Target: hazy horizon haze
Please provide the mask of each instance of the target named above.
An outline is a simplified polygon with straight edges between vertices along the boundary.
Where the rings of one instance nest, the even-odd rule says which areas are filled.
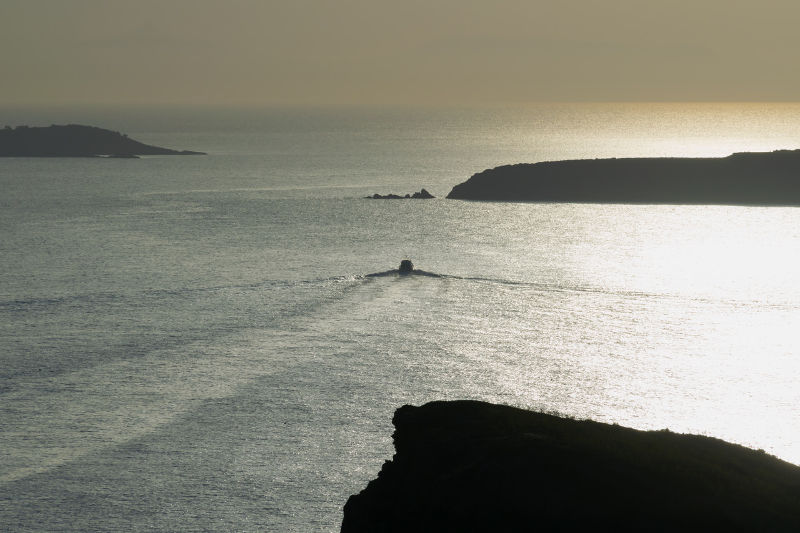
[[[800,92],[800,71],[792,68],[800,37],[794,26],[800,14],[800,4],[783,0],[758,3],[714,0],[639,3],[630,0],[553,2],[526,2],[522,0],[406,2],[235,1],[223,3],[207,0],[158,2],[145,0],[133,3],[74,0],[69,2],[6,0],[0,7],[0,62],[3,66],[2,105],[137,104],[314,106],[337,105],[419,105],[602,101],[794,101]]]

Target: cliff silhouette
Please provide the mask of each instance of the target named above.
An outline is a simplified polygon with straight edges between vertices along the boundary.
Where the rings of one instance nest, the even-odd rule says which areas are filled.
[[[48,127],[39,127],[19,126],[15,128],[6,127],[0,130],[0,157],[94,157],[101,156],[132,157],[140,155],[205,155],[201,152],[180,151],[149,145],[134,140],[121,133],[91,126],[71,124],[67,125],[52,125]]]
[[[571,160],[501,166],[478,173],[452,189],[446,198],[491,201],[660,204],[784,205],[791,206],[800,205],[800,150],[781,150],[772,152],[737,153],[723,158],[646,158]]]
[[[713,438],[662,431],[642,431],[590,421],[581,421],[475,401],[452,401],[400,407],[393,416],[395,455],[361,493],[350,497],[345,505],[341,532],[595,531],[800,531],[800,468],[767,454]]]

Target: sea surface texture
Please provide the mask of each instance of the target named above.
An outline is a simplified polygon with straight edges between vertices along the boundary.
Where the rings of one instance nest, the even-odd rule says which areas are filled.
[[[800,464],[800,282],[800,208],[486,203],[442,199],[453,186],[479,171],[502,164],[576,158],[651,156],[723,156],[733,152],[800,148],[800,105],[724,105],[574,105],[474,110],[2,110],[0,120],[10,124],[84,123],[117,130],[148,144],[208,152],[209,156],[126,159],[0,158],[0,529],[11,531],[338,531],[346,497],[361,490],[393,453],[391,417],[396,407],[442,399],[479,399],[645,429],[666,428],[724,438]],[[411,193],[424,187],[438,197],[432,200],[367,200],[372,193]],[[400,276],[392,272],[405,257],[429,275]]]

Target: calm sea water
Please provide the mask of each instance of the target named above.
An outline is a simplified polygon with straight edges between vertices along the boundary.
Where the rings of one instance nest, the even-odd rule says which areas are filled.
[[[475,110],[3,110],[0,121],[10,124],[88,123],[123,131],[147,143],[210,152],[206,157],[154,157],[139,159],[0,159],[0,522],[3,530],[337,531],[346,497],[362,489],[392,454],[390,417],[397,406],[440,399],[476,398],[642,428],[664,428],[725,438],[800,464],[799,282],[800,208],[473,203],[441,199],[451,187],[476,172],[499,164],[550,159],[650,155],[694,156],[800,147],[800,105],[567,105]],[[375,192],[413,192],[424,187],[441,198],[428,201],[372,201],[361,198]],[[406,256],[434,276],[368,276],[392,269]]]

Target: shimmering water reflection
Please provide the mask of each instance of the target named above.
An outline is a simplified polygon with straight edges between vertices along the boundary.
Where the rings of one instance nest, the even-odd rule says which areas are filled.
[[[661,109],[661,120],[641,108],[576,106],[478,114],[442,121],[444,115],[385,113],[376,117],[286,112],[253,117],[256,125],[222,135],[216,129],[170,140],[164,131],[141,140],[208,151],[208,158],[119,160],[0,160],[0,501],[0,523],[22,530],[141,530],[336,531],[346,497],[362,489],[391,455],[391,414],[400,405],[442,399],[475,398],[633,426],[706,434],[762,449],[800,465],[800,367],[798,363],[800,208],[503,204],[443,200],[386,202],[363,200],[366,194],[416,191],[423,185],[440,197],[469,174],[497,164],[574,157],[649,155],[711,155],[712,147],[791,148],[800,122],[799,106],[768,106],[756,117],[752,108]],[[368,276],[394,268],[405,257],[435,276]]]

